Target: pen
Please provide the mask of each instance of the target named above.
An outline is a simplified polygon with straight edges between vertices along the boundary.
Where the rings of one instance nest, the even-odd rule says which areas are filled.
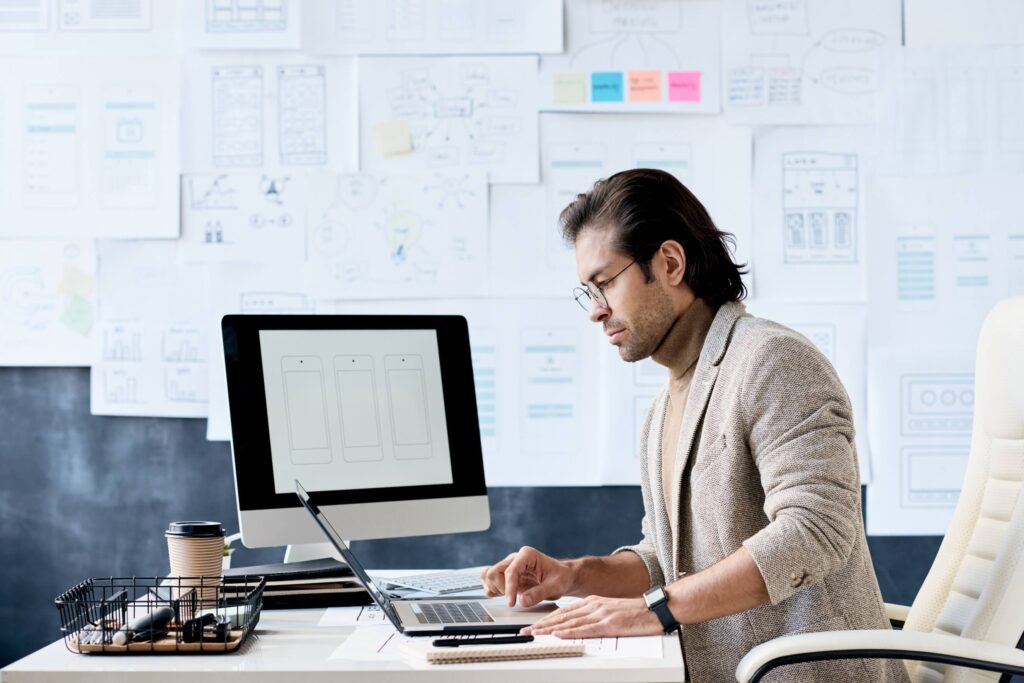
[[[531,635],[516,635],[514,636],[503,636],[480,638],[458,639],[435,639],[432,644],[436,647],[456,647],[468,645],[481,645],[502,644],[525,643],[532,642],[535,638]]]

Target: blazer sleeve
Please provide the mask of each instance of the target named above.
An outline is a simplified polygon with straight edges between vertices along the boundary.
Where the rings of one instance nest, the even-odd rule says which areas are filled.
[[[642,540],[637,544],[621,547],[612,552],[612,556],[621,552],[632,552],[639,556],[643,562],[649,574],[649,588],[665,585],[665,581],[655,547],[648,519],[649,515],[645,514],[642,523]]]
[[[764,494],[763,510],[770,523],[743,543],[752,556],[766,584],[771,604],[778,604],[805,586],[813,584],[846,564],[860,531],[860,482],[854,447],[854,433],[850,400],[829,361],[805,339],[792,335],[777,335],[764,340],[750,358],[744,376],[741,400],[749,441],[748,446],[757,467]]]
[[[642,538],[639,543],[621,547],[613,551],[612,555],[627,551],[632,552],[639,556],[648,571],[650,588],[665,585],[665,580],[656,549],[656,539],[652,529],[650,521],[655,512],[652,508],[652,493],[650,489],[650,481],[648,465],[648,449],[650,429],[656,411],[656,407],[664,398],[664,392],[657,398],[649,411],[642,430],[639,451],[641,490],[645,512],[641,525]]]

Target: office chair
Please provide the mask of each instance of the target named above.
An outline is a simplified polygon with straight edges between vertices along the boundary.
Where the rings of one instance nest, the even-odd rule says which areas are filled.
[[[912,606],[886,605],[888,616],[897,625],[903,621],[902,630],[859,630],[810,633],[781,637],[754,647],[740,662],[735,676],[740,683],[755,683],[776,667],[798,662],[859,658],[902,658],[912,681],[924,683],[987,680],[1009,680],[1010,675],[1024,675],[1024,560],[1024,328],[1024,295],[1001,301],[988,315],[980,332],[976,363],[973,433],[964,484],[952,520],[934,562]]]

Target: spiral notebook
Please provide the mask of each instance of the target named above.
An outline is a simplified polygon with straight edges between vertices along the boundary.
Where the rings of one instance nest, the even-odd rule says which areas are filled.
[[[431,639],[414,638],[402,643],[401,650],[402,655],[412,660],[434,664],[443,664],[531,659],[580,656],[584,655],[584,644],[580,642],[565,641],[552,636],[538,636],[533,642],[501,645],[471,645],[456,647],[434,647]]]

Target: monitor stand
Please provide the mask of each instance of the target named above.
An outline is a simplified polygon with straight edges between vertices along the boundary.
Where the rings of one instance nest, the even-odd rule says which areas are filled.
[[[325,542],[320,543],[298,544],[286,546],[284,558],[284,563],[291,563],[317,559],[332,558],[344,562],[340,555],[331,543]]]

